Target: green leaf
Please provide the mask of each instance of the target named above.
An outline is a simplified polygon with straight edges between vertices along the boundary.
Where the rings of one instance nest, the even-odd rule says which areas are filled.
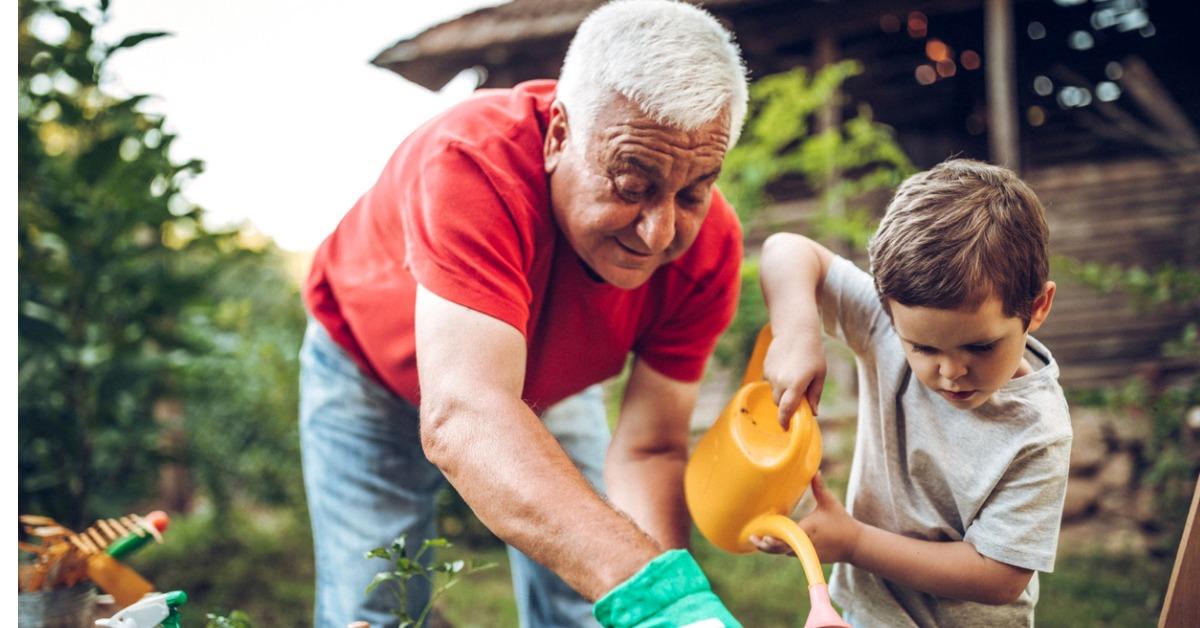
[[[132,48],[146,41],[167,36],[173,36],[173,33],[162,31],[154,31],[150,32],[144,32],[132,34],[125,37],[118,43],[110,48],[110,52],[127,48]]]
[[[385,572],[381,572],[376,574],[372,580],[367,586],[365,590],[365,594],[369,594],[384,582],[396,580],[396,579],[392,573]]]
[[[453,546],[447,539],[440,537],[433,538],[424,540],[422,544],[422,549],[433,548],[448,548]]]

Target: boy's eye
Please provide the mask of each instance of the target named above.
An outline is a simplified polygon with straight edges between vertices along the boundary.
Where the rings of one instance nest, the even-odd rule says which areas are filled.
[[[912,348],[914,352],[927,355],[935,354],[937,350],[931,347],[920,345],[913,344]]]
[[[986,353],[991,351],[994,347],[996,343],[993,342],[988,344],[980,345],[969,345],[967,348],[969,352],[976,353]]]

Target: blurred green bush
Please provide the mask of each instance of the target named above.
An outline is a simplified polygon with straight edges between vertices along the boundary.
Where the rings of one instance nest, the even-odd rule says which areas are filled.
[[[239,228],[213,229],[205,224],[203,210],[187,201],[181,190],[203,167],[197,159],[178,163],[170,153],[174,137],[161,117],[142,112],[143,95],[116,97],[107,87],[106,65],[113,55],[166,33],[137,33],[111,44],[97,40],[94,29],[106,18],[107,1],[96,7],[69,8],[46,0],[20,0],[18,30],[18,306],[19,508],[75,525],[129,512],[139,504],[155,505],[165,464],[176,471],[173,482],[186,494],[194,483],[223,511],[239,493],[265,503],[302,505],[296,438],[296,355],[305,319],[298,296],[272,243]]]

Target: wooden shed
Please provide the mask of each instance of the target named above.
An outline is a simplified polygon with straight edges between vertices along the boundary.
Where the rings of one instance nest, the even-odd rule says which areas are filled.
[[[1198,23],[1187,3],[1147,3],[1140,0],[711,0],[699,3],[732,28],[754,78],[804,65],[813,68],[848,57],[863,62],[864,73],[845,84],[849,102],[870,104],[876,119],[895,128],[898,140],[917,166],[925,168],[953,155],[985,159],[1019,169],[1048,207],[1053,254],[1084,260],[1155,268],[1168,264],[1195,269],[1200,265],[1200,116],[1200,83],[1193,64],[1200,56],[1200,39],[1192,34]],[[433,91],[464,71],[475,71],[480,86],[509,86],[523,80],[556,76],[573,32],[590,10],[603,3],[592,0],[515,0],[434,26],[381,52],[373,62]],[[1162,360],[1159,347],[1200,316],[1195,306],[1139,312],[1121,293],[1104,294],[1060,278],[1060,291],[1053,316],[1038,335],[1057,354],[1067,387],[1088,388],[1111,385],[1135,373],[1156,376],[1197,367],[1192,359]],[[808,202],[780,198],[797,228],[803,229]]]

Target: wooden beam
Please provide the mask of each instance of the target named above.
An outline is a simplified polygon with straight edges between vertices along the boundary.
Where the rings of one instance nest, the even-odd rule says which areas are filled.
[[[1180,145],[1178,152],[1190,152],[1200,149],[1200,136],[1187,116],[1175,101],[1168,90],[1163,86],[1147,63],[1137,55],[1125,58],[1122,63],[1123,69],[1122,83],[1135,102],[1172,138]]]
[[[985,0],[985,67],[987,86],[989,154],[992,162],[1019,172],[1019,133],[1015,86],[1015,48],[1012,0]]]
[[[1182,628],[1200,625],[1200,526],[1196,525],[1197,511],[1200,500],[1200,479],[1198,479],[1187,519],[1158,624],[1158,628]]]

